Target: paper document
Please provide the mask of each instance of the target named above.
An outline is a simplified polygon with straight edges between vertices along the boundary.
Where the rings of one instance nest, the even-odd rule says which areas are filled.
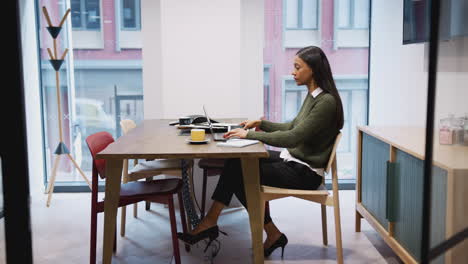
[[[243,147],[251,145],[256,144],[260,141],[258,140],[240,139],[230,139],[225,142],[221,142],[217,143],[217,146],[228,147]]]

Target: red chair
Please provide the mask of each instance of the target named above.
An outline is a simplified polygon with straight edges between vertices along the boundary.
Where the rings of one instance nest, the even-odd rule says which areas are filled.
[[[120,194],[119,207],[124,206],[142,201],[148,200],[159,203],[168,204],[170,216],[171,230],[173,246],[173,253],[177,264],[181,264],[179,246],[177,236],[177,226],[174,207],[173,197],[174,193],[178,195],[183,232],[187,232],[186,225],[185,215],[181,193],[182,181],[179,179],[162,179],[146,182],[138,181],[122,184]],[[86,142],[93,158],[92,183],[91,216],[91,230],[90,253],[90,263],[96,263],[97,214],[104,211],[104,201],[98,201],[98,175],[105,179],[105,165],[106,161],[103,159],[95,159],[96,154],[103,150],[114,141],[112,135],[107,132],[98,132],[87,137]],[[114,241],[114,253],[116,249],[116,235]],[[190,249],[186,245],[186,250]]]

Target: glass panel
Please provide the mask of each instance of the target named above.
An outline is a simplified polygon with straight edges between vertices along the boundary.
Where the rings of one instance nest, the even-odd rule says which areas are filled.
[[[90,135],[97,132],[107,131],[115,138],[121,134],[119,121],[123,118],[133,119],[137,124],[143,119],[143,95],[141,61],[141,49],[136,49],[116,51],[114,36],[104,34],[104,48],[88,49],[76,47],[67,54],[61,68],[59,76],[62,126],[59,127],[58,105],[55,72],[49,62],[48,48],[53,49],[53,43],[45,25],[41,24],[40,29],[41,67],[42,86],[43,120],[45,129],[46,181],[49,179],[56,155],[54,153],[60,141],[60,131],[62,131],[62,140],[78,165],[84,172],[87,177],[91,178],[92,160],[85,139]],[[62,0],[45,1],[39,0],[38,6],[47,6],[52,21],[59,21],[65,13],[68,7],[79,6],[85,6],[87,11],[86,22],[88,27],[99,29],[101,21],[100,0],[88,0],[69,2],[71,6],[64,5]],[[77,185],[73,182],[84,183],[84,179],[68,158],[61,158],[57,175],[57,184],[68,185]],[[67,27],[63,27],[57,42],[57,51],[60,56],[66,48],[70,48],[71,44]],[[111,24],[123,18],[119,17],[114,20],[110,20]],[[38,15],[42,17],[42,10],[38,10]],[[79,30],[72,33],[83,34]],[[113,14],[115,10],[108,10]],[[40,19],[41,23],[46,20]]]
[[[354,28],[368,28],[369,20],[370,5],[369,0],[354,0]]]
[[[440,39],[438,43],[438,56],[434,58],[428,56],[428,63],[432,59],[437,59],[436,82],[434,129],[432,164],[432,181],[431,220],[431,241],[430,246],[434,247],[464,230],[468,228],[468,102],[468,90],[466,84],[468,78],[468,21],[466,14],[467,2],[463,1],[441,1],[440,16]],[[445,254],[452,263],[464,263],[468,258],[468,239],[465,239]],[[430,263],[443,263],[443,258],[438,260]],[[439,197],[445,198],[443,203],[439,202]],[[463,34],[460,30],[464,28],[467,33]],[[445,227],[439,232],[441,226]],[[452,34],[457,32],[462,34]]]
[[[86,23],[87,29],[92,29],[99,30],[100,28],[100,19],[101,17],[99,3],[100,5],[100,0],[86,0],[85,5],[87,14],[86,17]]]
[[[81,1],[79,0],[71,0],[71,14],[72,26],[74,29],[77,28],[81,28],[82,26],[82,14],[83,16],[81,9]]]
[[[302,27],[305,28],[309,28],[314,29],[318,27],[317,23],[318,19],[317,0],[303,0],[302,5]]]
[[[136,26],[136,0],[123,0],[123,22],[124,28],[135,28]]]
[[[298,93],[295,91],[286,91],[285,96],[285,107],[284,105],[285,117],[284,116],[285,123],[294,119],[297,113],[297,107]]]
[[[298,26],[298,1],[300,0],[286,0],[286,27],[289,28],[297,28]]]
[[[341,28],[346,28],[351,26],[350,23],[350,10],[351,6],[350,4],[350,0],[337,0],[339,1],[338,19],[338,26]]]

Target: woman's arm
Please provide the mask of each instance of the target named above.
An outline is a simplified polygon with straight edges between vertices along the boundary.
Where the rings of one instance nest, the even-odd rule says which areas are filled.
[[[308,116],[303,120],[298,121],[299,123],[292,129],[283,131],[279,130],[272,132],[261,132],[249,131],[246,136],[246,138],[259,140],[269,145],[277,147],[292,148],[297,146],[307,138],[312,137],[322,130],[328,128],[331,122],[335,122],[336,110],[335,100],[332,96],[317,103],[310,112]]]
[[[279,123],[269,121],[265,120],[261,120],[261,122],[259,128],[263,131],[267,132],[282,131],[290,130],[292,127],[293,122]]]

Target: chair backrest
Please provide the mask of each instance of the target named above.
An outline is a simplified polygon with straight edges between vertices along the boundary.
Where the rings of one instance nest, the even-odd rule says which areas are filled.
[[[133,120],[129,119],[125,119],[120,121],[120,125],[124,134],[127,134],[128,132],[136,127],[136,123]]]
[[[339,144],[340,140],[342,136],[342,134],[343,133],[339,132],[335,139],[335,141],[330,156],[325,172],[328,174],[330,170],[333,163],[336,159],[336,151]]]
[[[103,150],[110,144],[114,142],[114,140],[111,134],[107,132],[98,132],[91,135],[86,138],[86,142],[87,144],[93,159],[93,165],[100,177],[104,179],[105,177],[105,169],[106,161],[103,159],[95,159],[95,157],[99,152]]]

